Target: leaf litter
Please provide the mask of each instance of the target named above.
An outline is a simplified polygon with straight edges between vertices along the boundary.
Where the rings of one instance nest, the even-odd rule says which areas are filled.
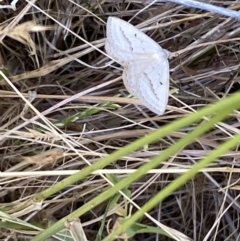
[[[0,28],[1,49],[0,68],[22,95],[13,90],[3,77],[0,81],[1,113],[0,119],[1,155],[1,172],[9,172],[9,177],[0,177],[0,208],[2,212],[9,214],[17,213],[18,221],[24,228],[1,225],[1,240],[13,237],[19,240],[31,239],[38,231],[28,232],[25,220],[30,224],[37,223],[39,227],[46,224],[42,221],[54,222],[64,217],[95,196],[109,187],[107,183],[100,175],[89,175],[85,180],[40,203],[34,207],[31,197],[64,178],[60,171],[79,170],[86,166],[86,159],[93,164],[103,157],[153,130],[201,107],[210,104],[227,95],[239,91],[239,20],[173,3],[156,3],[141,11],[145,6],[142,1],[101,1],[86,1],[76,4],[71,1],[55,2],[44,1],[32,4],[27,1],[17,3],[16,10],[0,9],[2,24]],[[240,154],[237,148],[217,160],[208,168],[150,212],[151,217],[165,225],[173,232],[179,232],[193,240],[203,240],[209,235],[219,240],[229,239],[238,240],[237,228],[239,204],[232,201],[238,198],[238,162]],[[170,60],[171,90],[178,89],[169,99],[167,111],[163,116],[156,116],[145,108],[126,91],[120,77],[122,72],[121,66],[113,63],[102,52],[106,34],[105,23],[108,16],[114,16],[127,20],[139,13],[131,22],[135,26],[139,26],[166,50],[180,53]],[[239,115],[237,112],[190,145],[184,148],[160,167],[163,173],[148,174],[130,186],[130,198],[140,206],[148,200],[177,176],[177,170],[185,170],[239,130]],[[106,168],[123,172],[117,178],[125,176],[124,169],[136,169],[196,127],[192,125],[138,151],[134,151]],[[119,220],[117,216],[118,211],[106,211],[106,202],[81,217],[81,225],[88,240],[94,240],[102,223],[101,219],[105,214],[107,222],[101,234],[104,238]],[[130,230],[132,240],[171,240],[168,236],[159,234],[148,228],[155,226],[144,216],[140,221],[142,230]],[[36,114],[31,106],[26,107],[26,103],[22,97],[29,98],[29,90],[37,93],[31,103],[39,112],[45,112],[44,116],[50,123]],[[238,10],[240,5],[234,1],[228,2],[216,1],[217,5]],[[19,172],[31,172],[32,176],[18,177],[10,174]],[[48,171],[48,175],[34,176],[35,171]],[[124,201],[120,199],[116,203],[124,210]],[[129,233],[125,233],[121,236],[129,238]],[[69,98],[77,93],[75,99]],[[147,229],[148,233],[140,232]]]

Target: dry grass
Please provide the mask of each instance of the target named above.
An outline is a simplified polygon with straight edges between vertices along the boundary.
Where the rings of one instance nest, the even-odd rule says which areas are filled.
[[[40,210],[34,209],[28,212],[19,213],[22,202],[64,178],[59,171],[78,170],[87,165],[86,160],[91,163],[157,128],[199,108],[209,104],[239,89],[239,40],[231,41],[227,39],[238,38],[240,34],[239,22],[237,20],[170,3],[156,4],[141,12],[131,23],[140,27],[164,48],[172,52],[187,50],[170,60],[171,74],[171,88],[178,88],[179,92],[169,99],[168,109],[163,116],[156,116],[141,105],[138,100],[129,97],[121,80],[121,70],[105,66],[110,60],[104,53],[105,22],[108,16],[115,16],[128,20],[145,6],[141,2],[109,1],[74,1],[41,1],[32,7],[29,1],[19,1],[16,11],[1,8],[1,54],[0,65],[2,70],[8,77],[9,81],[2,78],[0,82],[0,108],[1,172],[9,172],[9,176],[0,178],[0,210],[18,217],[31,223],[43,224],[43,220],[55,221],[65,216],[107,188],[108,184],[98,175],[89,176],[84,182],[78,183],[51,199],[46,200]],[[235,149],[219,159],[208,169],[201,173],[149,213],[154,218],[162,223],[183,233],[194,240],[202,240],[209,235],[214,240],[239,240],[239,203],[233,199],[238,198],[238,174],[229,173],[225,167],[239,168],[239,150]],[[237,118],[230,118],[225,121],[169,159],[160,169],[160,173],[150,174],[131,185],[132,200],[141,206],[186,168],[190,166],[212,150],[218,147],[219,143],[238,131],[239,123]],[[195,127],[190,126],[154,144],[123,158],[107,168],[122,170],[137,168],[191,130]],[[105,211],[106,202],[80,218],[88,240],[94,240],[101,223],[101,218]],[[1,240],[29,240],[35,233],[14,231],[9,228],[2,228],[0,236]],[[153,234],[139,234],[130,240],[171,240],[166,237]],[[32,172],[31,176],[12,176],[11,172],[25,172]],[[33,176],[36,170],[49,171],[47,175]],[[146,217],[139,221],[143,224],[153,225]],[[115,214],[108,216],[108,220],[117,218]],[[216,42],[199,47],[201,43]],[[234,6],[239,9],[239,4]]]

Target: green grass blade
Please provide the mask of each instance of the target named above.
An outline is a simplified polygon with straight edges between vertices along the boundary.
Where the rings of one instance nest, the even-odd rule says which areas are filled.
[[[116,236],[120,234],[126,230],[132,225],[141,217],[145,214],[144,213],[149,211],[150,210],[167,197],[173,192],[177,189],[179,188],[189,180],[200,170],[212,162],[221,155],[225,153],[236,146],[239,145],[240,139],[240,134],[237,134],[231,139],[220,145],[218,149],[213,150],[210,154],[200,161],[194,165],[192,167],[190,170],[183,174],[167,186],[160,192],[156,195],[148,202],[138,211],[130,218],[123,223],[119,228],[106,237],[103,241],[110,241],[114,240]]]
[[[219,110],[215,116],[208,121],[203,123],[197,128],[189,134],[167,149],[163,151],[160,155],[152,159],[149,163],[145,164],[139,168],[136,172],[122,180],[113,187],[112,187],[87,203],[77,210],[68,216],[67,215],[68,220],[80,216],[114,195],[120,190],[126,187],[146,173],[149,170],[155,167],[179,150],[184,146],[191,143],[193,140],[208,130],[215,124],[226,117],[231,111],[240,107],[240,97],[238,93],[212,105],[204,108],[197,113],[194,113],[190,115],[180,119],[149,135],[126,146],[126,147],[115,152],[109,156],[96,163],[97,164],[101,166],[99,163],[105,160],[109,161],[110,156],[113,160],[117,160],[114,158],[119,157],[139,148],[140,147],[161,137],[172,131],[180,128],[195,121],[200,119],[204,116],[215,113]],[[42,240],[59,231],[63,228],[64,219],[61,219],[50,228],[44,231],[31,240],[33,241]],[[93,169],[91,165],[90,167],[85,168],[85,173],[89,168]],[[110,238],[105,240],[113,240],[111,239],[115,234],[113,236],[109,236]],[[66,178],[65,180],[71,178]]]

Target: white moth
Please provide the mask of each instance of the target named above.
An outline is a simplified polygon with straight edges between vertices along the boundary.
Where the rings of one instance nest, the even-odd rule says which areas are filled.
[[[169,52],[161,48],[156,42],[132,25],[118,18],[113,17],[109,17],[107,23],[107,36],[105,46],[107,54],[119,62],[124,68],[123,77],[124,84],[127,90],[141,101],[143,105],[144,105],[153,112],[159,115],[164,113],[168,101],[169,89],[169,64],[168,60]]]

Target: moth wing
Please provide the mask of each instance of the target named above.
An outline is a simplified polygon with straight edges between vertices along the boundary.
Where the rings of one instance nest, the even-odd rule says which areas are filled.
[[[124,70],[123,78],[125,86],[129,92],[136,96],[142,103],[145,106],[153,112],[157,114],[162,115],[165,111],[168,100],[169,92],[169,64],[167,59],[163,59],[160,61],[148,61],[150,62],[138,61],[130,62]]]
[[[144,69],[142,69],[142,73],[137,82],[137,86],[136,93],[137,91],[137,96],[142,103],[153,112],[161,116],[165,111],[167,105],[169,94],[169,63],[167,59],[163,59],[160,61],[155,61],[151,63]]]
[[[106,34],[107,36],[105,46],[106,52],[111,56],[117,60],[123,65],[134,60],[139,59],[144,59],[148,58],[151,54],[153,55],[157,53],[162,53],[167,57],[167,52],[162,49],[160,45],[159,45],[153,40],[145,34],[135,27],[129,23],[118,18],[113,17],[109,17],[107,23],[107,30]]]
[[[135,70],[134,66],[132,62],[128,64],[124,67],[124,68],[122,76],[123,82],[125,86],[129,93],[137,97],[136,89],[137,87],[137,81],[136,74],[137,76],[136,69]]]

